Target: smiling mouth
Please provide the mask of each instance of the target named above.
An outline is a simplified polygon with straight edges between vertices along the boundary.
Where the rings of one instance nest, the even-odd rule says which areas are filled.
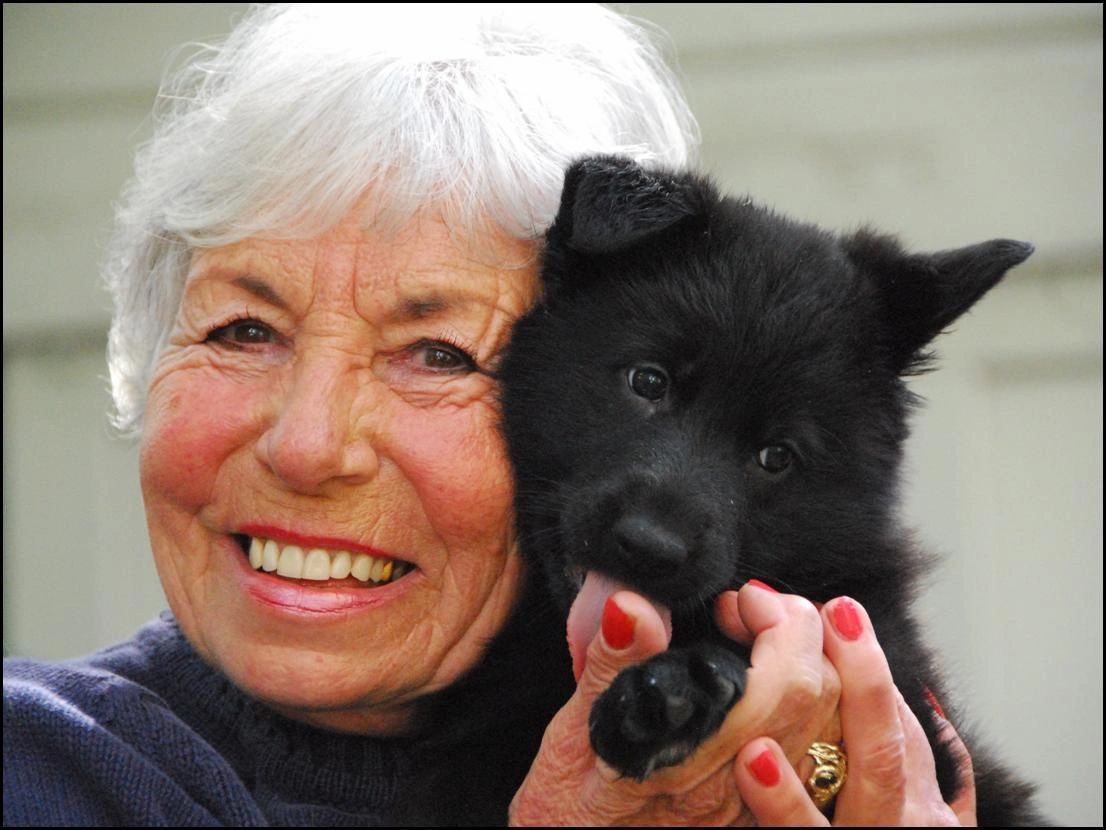
[[[396,559],[315,547],[307,548],[293,544],[284,544],[272,539],[235,534],[234,538],[247,557],[252,568],[287,579],[321,584],[336,581],[345,581],[363,587],[374,587],[396,581],[416,567],[411,563]]]

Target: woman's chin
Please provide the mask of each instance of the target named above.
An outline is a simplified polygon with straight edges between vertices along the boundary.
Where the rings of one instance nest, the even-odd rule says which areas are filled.
[[[346,660],[315,652],[259,649],[246,657],[221,666],[224,672],[239,689],[287,718],[334,731],[364,734],[400,734],[410,723],[412,705],[411,696],[406,689],[392,688],[397,677],[390,666],[375,667],[366,655],[354,670]],[[393,684],[380,682],[382,678],[392,678]]]

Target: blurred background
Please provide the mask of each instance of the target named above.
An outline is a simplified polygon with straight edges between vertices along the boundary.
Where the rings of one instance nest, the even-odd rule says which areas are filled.
[[[919,612],[965,706],[1000,753],[1040,785],[1044,806],[1059,824],[1102,825],[1102,6],[1098,4],[661,4],[616,5],[665,29],[704,135],[702,165],[730,192],[747,193],[795,217],[845,231],[869,221],[919,249],[946,249],[1000,236],[1033,241],[1038,251],[938,342],[942,368],[913,384],[926,399],[910,448],[904,512],[924,543],[944,557],[921,598]],[[3,611],[5,653],[64,659],[126,637],[163,606],[147,543],[133,446],[110,438],[104,353],[110,306],[97,275],[115,196],[129,173],[131,149],[149,133],[148,115],[163,67],[176,45],[220,36],[245,7],[241,4],[4,4]]]

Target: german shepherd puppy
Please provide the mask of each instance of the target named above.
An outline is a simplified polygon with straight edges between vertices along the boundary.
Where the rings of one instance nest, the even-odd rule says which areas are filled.
[[[932,742],[943,792],[951,799],[957,784],[953,758],[937,740],[927,689],[955,713],[909,609],[915,580],[927,560],[898,522],[899,477],[908,417],[916,402],[903,380],[931,366],[930,342],[1034,250],[1030,244],[1002,239],[930,254],[907,253],[894,238],[866,230],[842,237],[780,216],[745,199],[724,198],[704,177],[646,170],[619,158],[597,156],[571,166],[544,255],[544,297],[518,324],[500,372],[504,429],[516,474],[519,539],[538,585],[557,602],[575,651],[587,645],[607,596],[623,586],[647,596],[671,613],[671,650],[622,673],[592,711],[590,734],[596,753],[627,776],[644,777],[657,767],[679,763],[716,730],[743,689],[748,653],[717,631],[709,614],[716,594],[754,578],[817,602],[850,595],[866,607],[888,658],[895,682]],[[980,823],[1002,825],[1040,822],[1027,786],[995,763],[966,735],[975,765]]]

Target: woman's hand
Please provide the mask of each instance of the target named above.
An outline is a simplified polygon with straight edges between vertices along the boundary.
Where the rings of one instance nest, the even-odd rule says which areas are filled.
[[[642,825],[732,824],[746,821],[735,775],[734,758],[738,750],[755,737],[772,736],[790,759],[799,764],[813,740],[839,741],[835,715],[840,687],[834,670],[823,654],[822,621],[813,605],[802,598],[777,594],[751,584],[738,592],[726,592],[716,604],[716,619],[722,629],[735,638],[754,642],[745,693],[716,734],[681,765],[659,770],[643,782],[622,778],[593,754],[587,722],[592,704],[622,669],[667,649],[668,639],[659,612],[645,599],[628,591],[614,594],[600,630],[591,642],[576,692],[547,729],[539,754],[511,806],[511,824]]]
[[[836,802],[834,823],[844,825],[975,826],[974,780],[970,757],[951,724],[945,721],[940,736],[961,760],[962,792],[952,804],[945,804],[937,784],[932,751],[920,725],[892,681],[889,667],[864,609],[851,599],[839,598],[827,603],[821,612],[825,634],[825,650],[841,680],[840,718],[848,757],[848,774]],[[735,771],[741,796],[761,825],[824,826],[830,823],[815,806],[779,745],[772,739],[757,739],[740,751]]]

